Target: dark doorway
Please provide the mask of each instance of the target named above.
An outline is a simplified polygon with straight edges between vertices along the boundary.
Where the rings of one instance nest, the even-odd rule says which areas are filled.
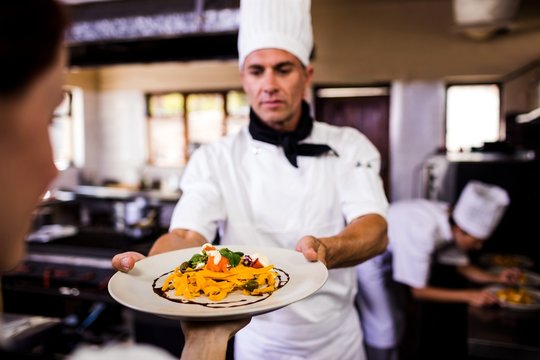
[[[389,87],[353,87],[341,88],[320,87],[315,91],[316,120],[339,126],[349,126],[357,129],[369,138],[379,151],[381,155],[381,173],[387,197],[390,198],[389,185],[389,116],[390,102]]]

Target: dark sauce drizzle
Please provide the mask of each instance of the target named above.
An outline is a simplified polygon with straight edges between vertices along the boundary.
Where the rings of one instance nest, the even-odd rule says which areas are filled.
[[[213,308],[229,308],[250,305],[268,299],[273,293],[267,293],[260,295],[260,299],[243,299],[236,301],[224,301],[203,303],[187,299],[171,298],[167,295],[168,290],[162,290],[160,286],[155,286],[159,280],[173,272],[174,271],[170,271],[163,274],[154,280],[152,284],[152,288],[155,294],[172,302],[197,305]],[[288,283],[290,279],[290,275],[281,269],[275,268],[274,269],[277,273],[277,281],[276,290],[280,289]]]

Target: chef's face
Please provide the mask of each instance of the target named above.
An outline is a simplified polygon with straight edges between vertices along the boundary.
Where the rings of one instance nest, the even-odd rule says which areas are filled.
[[[454,238],[458,247],[462,250],[467,252],[469,251],[480,250],[484,244],[484,240],[475,237],[469,234],[456,225],[454,228]]]
[[[57,171],[54,165],[49,135],[49,125],[54,111],[61,101],[63,97],[62,87],[65,61],[65,51],[59,49],[56,60],[47,70],[40,75],[20,94],[14,97],[0,97],[0,160],[2,174],[0,181],[0,271],[12,268],[20,261],[25,251],[25,235],[28,230],[32,215],[35,208],[51,180],[55,177]]]
[[[241,72],[241,80],[251,106],[253,110],[267,126],[279,131],[293,131],[298,124],[301,112],[301,102],[313,76],[313,69],[310,65],[305,68],[296,57],[287,51],[276,49],[261,49],[250,53],[245,60]]]

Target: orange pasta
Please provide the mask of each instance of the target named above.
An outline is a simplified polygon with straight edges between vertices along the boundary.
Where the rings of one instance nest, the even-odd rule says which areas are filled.
[[[201,254],[197,254],[189,261],[179,266],[166,278],[162,287],[162,291],[174,290],[174,295],[190,299],[203,295],[207,296],[211,301],[220,301],[233,291],[240,290],[245,295],[261,295],[267,293],[271,293],[276,290],[277,273],[273,269],[274,265],[262,266],[258,258],[252,260],[250,256],[239,253],[233,253],[226,249],[220,250],[221,256],[213,246],[204,245]],[[235,266],[231,266],[231,261],[236,262]],[[231,254],[236,254],[237,260]]]

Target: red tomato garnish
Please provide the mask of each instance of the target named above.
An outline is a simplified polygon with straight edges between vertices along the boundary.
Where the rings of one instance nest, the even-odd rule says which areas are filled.
[[[256,268],[262,268],[264,267],[259,260],[260,259],[256,259],[252,264],[251,267]]]

